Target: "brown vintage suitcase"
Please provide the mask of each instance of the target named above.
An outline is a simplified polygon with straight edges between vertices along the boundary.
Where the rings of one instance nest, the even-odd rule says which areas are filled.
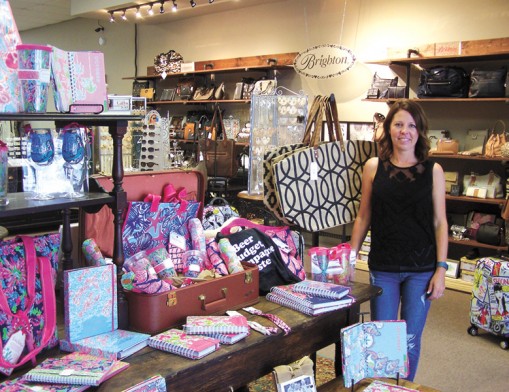
[[[234,310],[255,304],[259,301],[259,271],[256,265],[244,263],[244,271],[163,293],[153,294],[126,292],[126,297],[128,302],[129,322],[129,329],[143,333],[154,334],[164,331],[172,327],[184,324],[187,316],[192,315],[198,316],[216,314],[224,314],[226,310]]]
[[[206,180],[203,172],[196,170],[179,170],[174,170],[125,173],[123,180],[123,188],[127,194],[127,201],[139,201],[144,199],[147,194],[153,194],[162,195],[164,186],[170,183],[177,189],[184,187],[187,192],[187,198],[201,201],[202,205],[197,215],[201,220],[203,209],[203,204],[205,196]],[[80,210],[79,238],[81,244],[85,239],[93,238],[99,247],[103,256],[112,258],[113,254],[113,242],[114,238],[113,215],[108,206],[103,206],[98,212],[92,214]],[[90,185],[91,189],[101,188],[107,192],[111,191],[113,187],[113,182],[110,176],[95,175],[90,180]],[[84,265],[80,259],[80,265]]]

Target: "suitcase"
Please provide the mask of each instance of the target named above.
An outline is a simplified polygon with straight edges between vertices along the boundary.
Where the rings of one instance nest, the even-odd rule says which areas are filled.
[[[202,219],[204,197],[205,199],[206,180],[204,174],[198,170],[170,170],[166,171],[151,171],[126,173],[123,178],[123,188],[127,194],[127,201],[142,201],[147,194],[155,194],[162,195],[164,186],[170,183],[177,189],[181,187],[185,188],[187,192],[187,198],[201,201],[202,205],[198,212],[198,217]],[[79,236],[81,244],[86,238],[93,238],[99,247],[103,256],[111,258],[113,254],[114,228],[113,223],[113,214],[108,206],[103,206],[97,213],[88,213],[82,210],[80,212]],[[103,191],[110,192],[113,188],[113,182],[112,177],[108,176],[97,175],[90,178],[90,187],[91,191]],[[84,266],[83,262],[80,258],[80,265]]]
[[[494,257],[484,257],[477,261],[474,273],[474,280],[471,299],[470,318],[471,325],[468,329],[468,333],[474,336],[478,335],[478,329],[480,328],[489,332],[496,336],[502,337],[500,344],[501,348],[505,349],[509,348],[509,259]]]
[[[164,293],[152,294],[125,292],[128,308],[129,329],[150,334],[158,333],[183,323],[187,315],[197,315],[220,314],[228,310],[233,310],[252,305],[259,301],[259,271],[257,266],[246,264],[244,271]],[[123,181],[123,188],[126,192],[128,201],[142,200],[148,194],[162,194],[164,185],[170,183],[176,188],[185,187],[189,198],[203,202],[198,214],[202,218],[206,182],[204,174],[197,170],[169,170],[165,171],[138,172],[125,174]],[[104,257],[111,257],[113,252],[113,215],[106,205],[94,214],[82,212],[80,216],[80,235],[81,241],[87,238],[94,238]],[[94,176],[91,180],[91,189],[98,190],[111,191],[113,185],[111,177],[103,176]]]
[[[152,294],[125,292],[128,303],[129,319],[129,329],[148,334],[155,334],[176,326],[184,325],[187,315],[199,316],[215,314],[224,314],[226,310],[235,310],[255,304],[259,301],[259,270],[256,265],[243,263],[244,271],[235,273],[219,278],[163,293]]]

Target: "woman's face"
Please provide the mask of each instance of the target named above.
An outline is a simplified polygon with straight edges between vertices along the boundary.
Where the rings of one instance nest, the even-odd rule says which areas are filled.
[[[410,113],[405,110],[399,110],[394,116],[390,125],[390,135],[395,149],[406,150],[410,150],[414,151],[419,136],[416,124]]]

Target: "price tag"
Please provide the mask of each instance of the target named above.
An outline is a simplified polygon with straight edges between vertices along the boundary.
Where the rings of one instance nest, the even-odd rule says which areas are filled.
[[[310,165],[310,179],[311,181],[315,181],[318,180],[318,167],[317,163],[313,161]]]
[[[177,233],[171,231],[169,240],[170,244],[171,244],[183,250],[186,250],[186,244],[185,237]]]

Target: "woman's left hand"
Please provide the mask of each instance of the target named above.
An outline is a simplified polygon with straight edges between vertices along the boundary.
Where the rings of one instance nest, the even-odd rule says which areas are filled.
[[[429,283],[427,292],[429,300],[433,300],[441,298],[445,292],[445,269],[441,268],[437,268],[431,279]]]

